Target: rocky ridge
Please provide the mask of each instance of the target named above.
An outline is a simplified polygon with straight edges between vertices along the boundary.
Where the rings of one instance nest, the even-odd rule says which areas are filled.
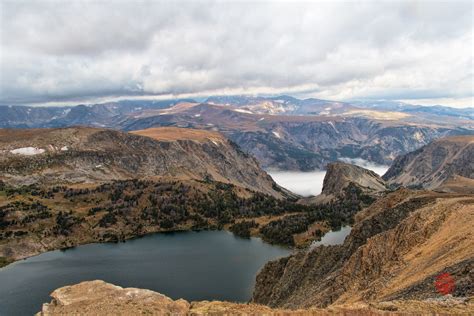
[[[259,166],[255,160],[241,151],[237,146],[218,133],[214,132],[175,128],[171,129],[167,128],[137,131],[132,134],[113,130],[93,128],[74,127],[57,129],[0,130],[0,180],[15,185],[43,184],[54,185],[82,183],[98,183],[106,181],[130,179],[146,179],[162,177],[170,177],[181,179],[209,180],[232,184],[278,197],[282,197],[285,193]]]
[[[469,297],[474,295],[472,288],[473,276],[471,272],[473,268],[474,236],[471,223],[474,219],[474,199],[472,195],[450,195],[426,191],[413,191],[401,189],[379,199],[375,203],[356,215],[356,222],[351,232],[342,245],[330,246],[322,246],[300,252],[291,256],[267,263],[258,275],[252,302],[280,308],[299,308],[322,307],[359,302],[377,302],[399,299],[435,299],[440,297],[433,284],[436,276],[445,272],[450,273],[456,280],[455,297]]]

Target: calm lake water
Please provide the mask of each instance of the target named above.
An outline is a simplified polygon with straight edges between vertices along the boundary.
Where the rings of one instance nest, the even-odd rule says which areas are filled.
[[[0,269],[0,315],[31,315],[40,310],[42,304],[51,300],[49,294],[56,288],[77,283],[82,281],[100,279],[124,287],[134,287],[155,290],[174,299],[183,298],[189,300],[224,300],[245,302],[251,298],[257,272],[268,261],[290,254],[292,250],[282,247],[270,245],[257,238],[245,239],[239,238],[226,231],[204,231],[202,232],[184,232],[155,234],[117,244],[93,244],[81,246],[64,251],[52,251],[21,261]]]
[[[351,231],[351,227],[349,226],[342,226],[340,230],[336,231],[330,231],[323,236],[320,241],[313,242],[310,247],[313,248],[322,245],[335,245],[342,244],[347,236],[349,235]]]

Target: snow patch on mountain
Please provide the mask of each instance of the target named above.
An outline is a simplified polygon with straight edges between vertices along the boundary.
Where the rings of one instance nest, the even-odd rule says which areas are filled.
[[[234,109],[235,112],[245,113],[249,114],[253,114],[254,113],[248,110],[240,109]]]
[[[416,139],[418,141],[423,141],[424,139],[423,134],[421,132],[417,131],[418,132],[415,132],[413,136],[415,140]]]
[[[45,152],[45,150],[41,148],[31,147],[23,147],[21,148],[14,149],[9,151],[14,154],[26,155],[28,156],[40,154]]]

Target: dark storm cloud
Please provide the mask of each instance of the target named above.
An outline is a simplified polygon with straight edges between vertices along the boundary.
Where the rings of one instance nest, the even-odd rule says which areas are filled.
[[[289,93],[337,99],[370,98],[436,98],[440,96],[452,98],[472,98],[472,4],[468,2],[438,2],[412,1],[388,2],[328,2],[298,3],[185,1],[16,1],[2,0],[1,5],[1,87],[0,103],[40,102],[113,96],[179,94]]]

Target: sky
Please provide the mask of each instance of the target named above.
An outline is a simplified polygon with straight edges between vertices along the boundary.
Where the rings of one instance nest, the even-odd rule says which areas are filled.
[[[0,0],[0,104],[68,103],[139,97],[145,98],[196,97],[243,94],[256,95],[289,94],[295,96],[345,101],[356,100],[399,100],[415,104],[441,104],[459,107],[473,106],[473,3],[469,1],[316,1],[312,2],[228,1],[147,1],[143,0],[59,1]]]

